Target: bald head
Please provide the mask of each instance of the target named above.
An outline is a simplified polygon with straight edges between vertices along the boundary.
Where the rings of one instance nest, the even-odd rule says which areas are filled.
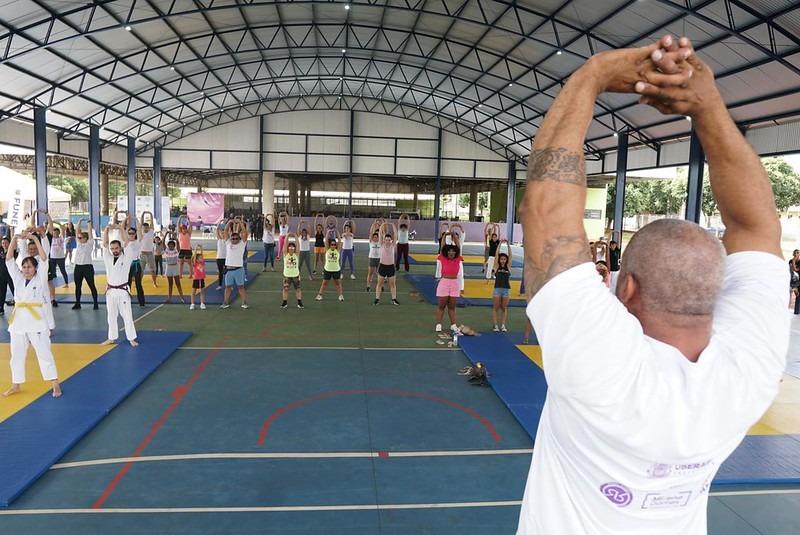
[[[695,223],[673,219],[662,219],[646,225],[636,233],[626,249],[621,268],[620,281],[630,274],[637,283],[641,309],[652,314],[669,314],[672,322],[683,323],[692,321],[693,317],[711,315],[722,284],[725,256],[722,243]]]

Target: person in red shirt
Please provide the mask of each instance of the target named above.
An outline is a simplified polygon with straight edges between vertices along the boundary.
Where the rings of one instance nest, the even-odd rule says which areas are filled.
[[[195,310],[195,295],[199,294],[200,298],[200,310],[206,310],[204,294],[205,282],[205,260],[202,246],[198,245],[195,250],[191,263],[192,289],[190,310]]]

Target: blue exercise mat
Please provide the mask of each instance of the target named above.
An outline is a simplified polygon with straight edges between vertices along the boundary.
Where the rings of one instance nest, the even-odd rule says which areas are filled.
[[[514,345],[521,342],[522,335],[518,333],[491,333],[473,337],[460,337],[459,343],[467,357],[474,363],[480,361],[485,364],[489,373],[489,383],[529,435],[535,440],[538,425],[547,391],[544,372]],[[800,484],[800,435],[779,435],[775,436],[747,436],[739,446],[721,466],[713,482],[716,485],[755,485]],[[531,342],[535,341],[535,334],[531,335]]]
[[[64,396],[56,399],[46,394],[0,424],[0,507],[6,507],[40,477],[74,445],[130,394],[193,334],[189,332],[160,332],[138,331],[139,348],[134,348],[123,342],[79,371],[63,383]],[[82,331],[63,337],[54,337],[54,341],[70,341],[84,343],[99,343],[106,339],[106,333],[98,331]]]

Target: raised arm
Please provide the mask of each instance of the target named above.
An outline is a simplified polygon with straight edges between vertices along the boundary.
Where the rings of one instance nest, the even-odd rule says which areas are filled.
[[[42,262],[47,262],[48,256],[44,248],[40,239],[35,235],[31,235],[31,238],[34,242],[37,248],[38,255]]]
[[[763,251],[782,257],[780,238],[781,229],[770,181],[760,159],[739,130],[730,115],[715,83],[711,69],[693,54],[686,60],[695,72],[683,87],[661,87],[661,85],[643,84],[636,89],[644,96],[641,101],[653,106],[663,113],[688,115],[703,147],[708,163],[711,189],[727,231],[722,240],[728,254],[743,251]],[[682,39],[681,46],[690,46],[689,42]]]
[[[524,237],[525,259],[525,279],[528,299],[532,298],[546,282],[562,272],[582,263],[590,261],[588,242],[583,224],[586,194],[585,160],[583,147],[587,130],[593,115],[596,98],[602,92],[634,92],[634,86],[653,70],[650,55],[662,46],[660,42],[648,47],[609,51],[594,56],[580,68],[572,74],[549,109],[534,140],[527,175],[527,188],[520,210]],[[660,74],[651,78],[675,84],[685,83],[692,74],[686,72],[673,75]]]
[[[47,224],[46,229],[46,233],[52,235],[53,233],[54,227],[54,223],[52,218],[49,213],[45,210],[41,212],[45,215]]]

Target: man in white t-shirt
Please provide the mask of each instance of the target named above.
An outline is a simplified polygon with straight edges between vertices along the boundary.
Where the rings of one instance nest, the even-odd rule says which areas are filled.
[[[626,534],[693,535],[706,533],[707,493],[718,468],[774,400],[785,364],[790,322],[786,310],[786,270],[781,256],[780,229],[770,183],[759,160],[729,116],[709,68],[696,58],[687,39],[664,38],[652,47],[606,52],[594,57],[572,75],[547,113],[533,144],[526,193],[521,212],[525,242],[525,277],[530,301],[527,311],[540,341],[548,392],[538,429],[519,522],[519,534]],[[690,116],[708,160],[711,186],[727,229],[722,244],[696,224],[679,220],[660,220],[641,228],[626,248],[615,296],[602,284],[591,261],[582,220],[586,194],[584,140],[598,95],[604,92],[639,92],[644,102],[664,113]],[[678,256],[681,263],[664,262],[665,258]]]
[[[154,250],[154,243],[155,233],[150,224],[143,221],[144,213],[139,220],[139,226],[140,258],[142,266],[142,270],[149,270],[152,278],[153,286],[158,287]]]
[[[225,290],[223,303],[220,308],[226,309],[230,307],[229,302],[234,286],[238,291],[242,300],[241,308],[245,309],[250,308],[247,304],[247,295],[245,287],[246,279],[246,264],[244,260],[247,239],[249,235],[246,224],[231,219],[223,232],[223,236],[226,241],[225,272],[224,279]]]

